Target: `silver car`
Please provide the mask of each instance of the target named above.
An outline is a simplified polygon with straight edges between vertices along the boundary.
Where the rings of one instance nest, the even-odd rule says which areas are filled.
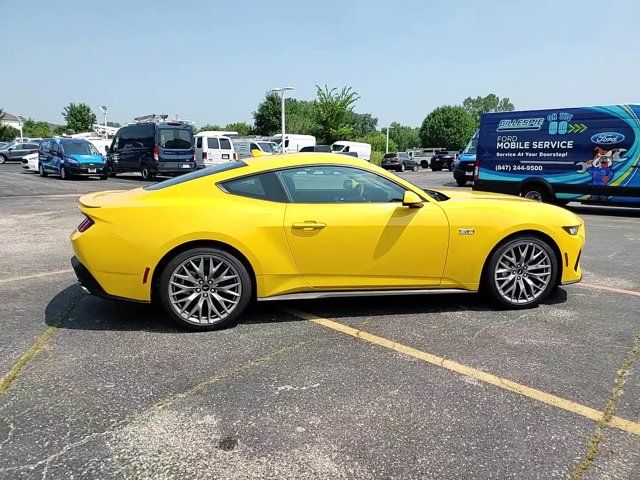
[[[20,142],[14,141],[0,148],[0,164],[10,161],[20,161],[27,155],[38,152],[39,144],[35,142]]]

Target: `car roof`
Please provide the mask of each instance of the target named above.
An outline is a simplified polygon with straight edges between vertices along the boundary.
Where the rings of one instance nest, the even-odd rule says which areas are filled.
[[[292,167],[319,164],[342,165],[361,167],[369,162],[351,156],[320,152],[304,152],[300,153],[280,154],[267,156],[255,157],[250,157],[242,160],[253,168],[259,166],[261,170],[268,170],[286,167]]]

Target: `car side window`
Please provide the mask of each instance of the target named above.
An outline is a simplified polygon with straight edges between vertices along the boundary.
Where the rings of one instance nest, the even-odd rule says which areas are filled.
[[[320,165],[282,170],[278,172],[293,203],[374,203],[401,202],[405,191],[403,187],[377,174],[356,168],[330,165]]]
[[[57,155],[58,154],[60,153],[60,149],[58,144],[57,142],[53,142],[53,144],[51,150],[52,153]]]
[[[268,173],[257,174],[223,182],[220,183],[220,187],[226,192],[235,195],[257,199],[278,202],[286,202],[287,198],[285,193],[279,180],[274,172],[266,172]]]
[[[259,148],[257,144],[253,143],[250,144],[250,149],[251,151],[255,150],[259,150]]]

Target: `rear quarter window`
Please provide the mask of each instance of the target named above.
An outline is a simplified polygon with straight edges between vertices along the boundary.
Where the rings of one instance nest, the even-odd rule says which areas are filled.
[[[230,194],[257,199],[278,202],[287,202],[287,197],[279,180],[274,172],[267,172],[227,181],[221,183],[220,186],[222,190]]]

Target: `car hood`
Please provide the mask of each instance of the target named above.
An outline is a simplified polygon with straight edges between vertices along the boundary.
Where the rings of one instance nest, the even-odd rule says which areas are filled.
[[[70,154],[65,154],[65,156],[71,158],[75,160],[79,163],[100,163],[104,162],[103,156],[97,155],[90,155]]]

